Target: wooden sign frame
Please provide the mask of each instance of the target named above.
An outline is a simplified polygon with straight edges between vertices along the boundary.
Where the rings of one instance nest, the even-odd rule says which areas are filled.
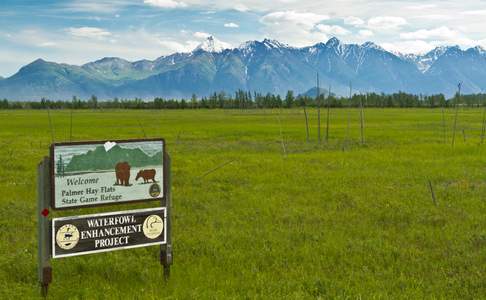
[[[53,258],[52,237],[52,219],[49,215],[51,210],[57,210],[53,206],[53,159],[45,156],[38,166],[37,183],[37,216],[38,220],[37,224],[38,232],[38,277],[41,289],[41,294],[46,298],[49,285],[52,281],[52,274],[51,259]],[[171,159],[167,152],[164,139],[139,139],[137,140],[117,140],[113,142],[150,141],[163,141],[163,196],[158,199],[150,199],[150,201],[156,200],[160,200],[159,207],[165,208],[166,218],[165,223],[165,227],[166,234],[165,243],[160,245],[160,263],[163,267],[165,280],[168,280],[170,275],[170,267],[173,262],[172,244],[171,199]],[[145,203],[146,200],[131,201],[131,203]],[[117,201],[113,203],[106,203],[106,205],[114,205],[119,204]],[[88,144],[94,142],[78,142],[78,144]],[[56,145],[65,144],[74,144],[72,143],[60,143]],[[98,143],[104,143],[104,141],[95,141]],[[51,151],[55,147],[51,144]],[[74,207],[70,207],[66,209],[76,209]],[[75,207],[77,208],[83,208],[88,206]],[[129,202],[121,202],[120,203],[126,204]],[[95,206],[103,205],[105,204],[92,205]]]

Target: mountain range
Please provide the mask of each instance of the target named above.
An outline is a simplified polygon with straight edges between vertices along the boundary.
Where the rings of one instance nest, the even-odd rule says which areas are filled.
[[[354,91],[364,93],[368,92],[389,93],[401,91],[418,94],[429,94],[442,93],[450,97],[456,92],[458,83],[462,81],[463,93],[478,93],[486,89],[486,50],[479,46],[463,50],[459,46],[439,47],[423,55],[392,53],[371,42],[360,44],[346,44],[335,38],[312,46],[297,48],[269,39],[247,42],[236,48],[231,48],[213,37],[209,37],[193,51],[185,53],[175,53],[152,60],[128,61],[120,58],[108,57],[79,66],[52,62],[39,59],[23,67],[11,77],[0,79],[0,98],[15,100],[39,100],[43,97],[54,100],[67,100],[75,96],[86,99],[95,94],[99,99],[134,98],[151,99],[155,97],[171,97],[176,98],[189,97],[193,94],[204,96],[220,91],[231,93],[239,89],[264,93],[270,92],[283,95],[290,89],[296,94],[304,93],[315,86],[316,72],[320,75],[321,86],[327,89],[330,85],[336,95],[348,95],[350,82]]]
[[[116,164],[119,162],[128,161],[131,167],[139,167],[161,165],[163,156],[161,152],[158,152],[152,156],[147,155],[146,153],[139,149],[129,149],[123,148],[118,145],[116,145],[108,151],[106,151],[103,145],[91,150],[84,154],[74,155],[64,170],[67,172],[79,172],[106,170],[114,170]]]

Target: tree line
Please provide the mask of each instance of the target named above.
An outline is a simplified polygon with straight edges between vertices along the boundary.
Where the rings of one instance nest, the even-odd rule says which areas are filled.
[[[149,102],[138,98],[132,99],[114,99],[99,101],[95,95],[85,100],[74,97],[68,101],[55,101],[43,98],[39,101],[10,101],[6,99],[0,100],[0,109],[247,109],[272,108],[316,107],[320,102],[320,106],[337,108],[342,107],[358,107],[362,105],[366,107],[385,107],[417,108],[422,107],[426,108],[451,107],[458,105],[473,107],[486,106],[486,94],[456,95],[448,100],[443,94],[431,95],[417,95],[401,92],[390,94],[367,93],[363,94],[355,94],[350,97],[338,97],[334,95],[322,94],[318,97],[304,96],[295,96],[293,91],[288,91],[285,97],[269,93],[265,94],[240,90],[231,95],[223,92],[214,93],[207,97],[198,97],[194,94],[190,99],[169,99],[158,97]]]

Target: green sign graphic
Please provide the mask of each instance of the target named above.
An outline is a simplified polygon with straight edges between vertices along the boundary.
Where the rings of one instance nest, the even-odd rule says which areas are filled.
[[[70,208],[124,202],[163,199],[164,167],[164,140],[139,140],[131,141],[83,143],[54,144],[51,149],[53,193],[53,208]]]

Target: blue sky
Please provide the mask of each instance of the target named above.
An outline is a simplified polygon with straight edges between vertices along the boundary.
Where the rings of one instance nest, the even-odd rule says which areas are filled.
[[[340,0],[336,1],[282,0],[271,1],[249,0],[212,0],[79,0],[47,1],[1,0],[0,5],[0,76],[9,76],[17,72],[20,67],[38,58],[73,64],[81,64],[108,56],[116,56],[131,60],[152,59],[175,52],[191,51],[210,34],[229,47],[236,47],[248,40],[276,39],[293,46],[304,46],[326,41],[334,35],[346,43],[361,43],[371,40],[389,50],[411,53],[425,52],[441,45],[459,45],[464,48],[480,45],[486,46],[486,0],[465,0],[461,1],[435,0],[430,1]]]

